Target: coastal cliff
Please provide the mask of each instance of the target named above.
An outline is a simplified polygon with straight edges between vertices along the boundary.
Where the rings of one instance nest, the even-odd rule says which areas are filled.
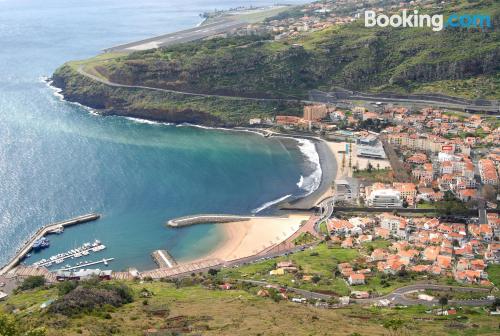
[[[61,88],[65,98],[98,109],[105,115],[112,114],[131,116],[170,122],[187,122],[200,124],[229,126],[246,124],[251,117],[272,117],[278,114],[301,115],[301,100],[307,99],[309,89],[329,90],[338,87],[359,91],[406,93],[438,93],[472,99],[499,99],[498,65],[500,61],[499,6],[491,1],[468,5],[467,9],[491,13],[493,27],[486,29],[446,29],[436,32],[428,28],[366,28],[361,21],[304,34],[290,40],[270,41],[268,36],[250,36],[219,38],[176,45],[165,48],[108,56],[103,62],[97,58],[75,64],[71,62],[58,69],[53,76],[54,85]],[[111,87],[106,82],[117,84]],[[85,76],[83,71],[93,76]]]
[[[148,119],[162,122],[181,123],[190,123],[211,126],[236,126],[248,123],[248,119],[254,117],[272,117],[278,110],[297,115],[301,114],[302,106],[299,102],[261,101],[254,101],[217,97],[208,97],[192,96],[174,93],[135,88],[119,87],[107,85],[81,74],[73,66],[65,65],[56,70],[52,77],[52,85],[61,89],[66,100],[79,103],[92,108],[102,115],[116,115]]]

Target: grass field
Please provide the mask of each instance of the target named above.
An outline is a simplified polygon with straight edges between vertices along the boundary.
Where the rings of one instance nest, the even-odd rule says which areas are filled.
[[[497,287],[500,287],[500,265],[494,265],[492,264],[488,266],[486,270],[487,271],[489,280]]]
[[[118,308],[107,307],[105,315],[91,312],[72,317],[48,313],[40,308],[40,304],[48,299],[57,297],[57,289],[36,290],[13,296],[5,302],[0,303],[0,309],[17,310],[16,319],[23,328],[32,328],[36,326],[46,326],[48,336],[99,335],[145,335],[148,329],[152,335],[321,335],[387,335],[391,333],[382,326],[388,321],[401,320],[403,327],[395,334],[408,335],[422,334],[433,335],[496,335],[498,330],[498,320],[479,308],[458,309],[460,317],[455,316],[439,317],[426,313],[426,308],[420,306],[398,309],[352,306],[340,309],[320,309],[302,304],[296,304],[284,301],[277,303],[268,298],[259,297],[242,290],[210,290],[197,285],[177,288],[171,283],[158,282],[148,283],[126,282],[134,291],[135,301]],[[145,288],[153,295],[146,299],[140,298],[139,293]]]
[[[370,171],[366,170],[362,170],[354,171],[353,176],[354,177],[364,180],[369,181],[387,183],[391,183],[395,181],[394,176],[391,169],[373,169]]]

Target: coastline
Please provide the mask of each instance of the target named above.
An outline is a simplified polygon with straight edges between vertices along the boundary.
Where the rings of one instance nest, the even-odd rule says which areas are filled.
[[[299,150],[307,161],[316,166],[315,170],[308,176],[301,176],[297,183],[298,187],[305,191],[305,194],[296,198],[288,203],[288,199],[294,195],[284,195],[277,199],[271,200],[261,205],[253,210],[251,214],[255,214],[273,207],[277,210],[281,207],[285,205],[294,209],[310,209],[319,201],[328,196],[328,189],[335,179],[335,175],[331,171],[337,169],[337,162],[334,154],[323,145],[325,141],[310,135],[296,135],[276,132],[258,128],[238,127],[209,126],[189,123],[184,122],[180,123],[164,122],[153,119],[138,117],[115,115],[113,116],[124,118],[132,122],[157,126],[193,127],[208,130],[216,130],[234,132],[244,132],[256,134],[264,137],[269,134],[276,138],[291,139],[295,141]],[[105,117],[107,116],[99,113],[94,109],[77,102],[73,102],[66,99],[62,92],[63,90],[53,85],[53,81],[48,78],[41,78],[41,82],[45,83],[52,91],[54,96],[60,100],[83,108],[92,115]],[[318,175],[315,188],[309,190],[301,188],[305,179],[316,179],[311,175]],[[316,153],[305,152],[310,149],[302,150],[306,141],[314,144]],[[313,157],[317,154],[317,159]]]
[[[216,224],[222,236],[221,242],[205,255],[198,258],[181,260],[185,263],[199,262],[207,260],[217,259],[224,262],[228,262],[257,255],[273,247],[282,243],[299,230],[303,222],[309,218],[309,215],[291,214],[285,217],[255,217],[245,221],[229,222]]]
[[[287,214],[282,210],[308,210],[312,208],[320,201],[326,197],[330,196],[332,183],[335,179],[337,167],[335,157],[325,141],[313,135],[303,134],[289,134],[276,132],[265,129],[238,127],[217,127],[185,123],[168,123],[150,119],[115,115],[115,117],[124,118],[133,123],[148,124],[152,126],[193,127],[208,130],[214,130],[257,134],[263,137],[271,136],[282,141],[292,142],[301,153],[304,165],[309,166],[307,176],[298,176],[296,186],[302,190],[301,194],[289,195],[284,195],[277,199],[270,200],[255,209],[251,212],[254,215],[264,211],[269,214]],[[241,222],[218,224],[221,241],[213,247],[212,251],[194,260],[203,261],[211,259],[218,259],[228,261],[246,257],[258,254],[290,238],[300,227],[300,222],[308,218],[302,218],[298,223],[292,219],[288,219],[288,223],[279,217],[264,220],[257,217],[248,223]],[[45,81],[56,97],[61,100],[67,102],[61,90],[52,85],[51,81]],[[93,115],[101,115],[93,109],[78,103],[77,106],[82,106],[85,110]],[[192,260],[186,259],[181,262],[192,262]],[[290,216],[295,219],[296,214]],[[264,221],[268,225],[262,225]]]

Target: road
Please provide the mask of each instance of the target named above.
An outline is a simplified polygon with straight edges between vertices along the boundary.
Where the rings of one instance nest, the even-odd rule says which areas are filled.
[[[301,100],[293,99],[264,98],[241,97],[228,95],[208,94],[197,93],[182,91],[166,89],[159,88],[146,86],[136,85],[127,85],[109,81],[109,80],[96,76],[85,71],[82,64],[77,69],[78,73],[89,78],[93,80],[109,86],[122,88],[135,89],[142,89],[160,92],[170,93],[190,96],[212,98],[224,98],[228,99],[241,100],[260,101],[262,102],[266,101],[271,102],[298,102]],[[314,103],[307,101],[301,101],[307,103]]]
[[[431,97],[426,98],[428,99],[408,96],[408,98],[376,97],[368,94],[356,93],[347,93],[343,98],[336,97],[334,93],[323,92],[318,90],[313,90],[309,92],[309,100],[334,104],[341,101],[362,101],[371,102],[396,103],[425,104],[441,108],[457,109],[460,110],[474,112],[484,112],[492,114],[498,114],[500,111],[500,107],[496,104],[480,106],[463,103],[456,101],[452,102],[450,96],[450,102],[446,102],[438,100],[432,100]]]
[[[234,29],[236,29],[248,24],[245,21],[241,21],[234,18],[231,18],[189,29],[163,35],[139,41],[124,44],[105,49],[104,52],[131,52],[171,46],[176,44],[190,42],[211,36],[228,32]]]
[[[448,291],[451,289],[455,291],[466,292],[484,292],[486,297],[489,293],[489,289],[479,288],[461,287],[427,284],[416,284],[399,288],[389,294],[377,298],[363,299],[352,299],[352,302],[363,304],[374,304],[384,299],[391,301],[391,304],[404,305],[408,306],[415,305],[423,305],[430,306],[439,305],[438,300],[428,301],[408,298],[406,295],[414,292],[426,290],[426,289],[433,290]],[[331,295],[313,292],[291,287],[287,287],[287,290],[300,295],[307,299],[327,300],[333,298]],[[471,300],[450,300],[448,305],[465,306],[480,306],[491,305],[494,300],[486,299],[475,299]],[[259,286],[276,285],[264,281],[241,279],[236,280],[238,281],[253,284]]]
[[[449,291],[451,290],[463,292],[484,292],[485,296],[489,295],[489,290],[482,288],[461,287],[429,284],[416,284],[399,288],[389,294],[377,298],[365,299],[358,299],[354,302],[361,303],[375,303],[384,299],[390,300],[392,304],[407,305],[424,305],[428,306],[439,305],[438,299],[430,301],[408,298],[407,295],[419,291],[427,290]],[[478,306],[491,305],[494,300],[484,299],[476,299],[472,300],[449,300],[449,305],[466,306]]]

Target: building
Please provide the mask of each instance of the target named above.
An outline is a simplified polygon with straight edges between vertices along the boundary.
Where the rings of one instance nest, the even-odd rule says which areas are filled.
[[[102,280],[111,280],[112,270],[105,270],[103,271],[99,269],[82,269],[77,271],[58,271],[56,274],[56,278],[58,281],[73,280],[84,280],[94,278],[98,278]]]
[[[402,197],[400,192],[393,189],[381,189],[372,191],[368,197],[368,202],[369,206],[373,207],[382,208],[393,208],[402,207],[403,203]]]
[[[416,197],[417,193],[416,187],[414,183],[407,183],[395,182],[394,181],[393,186],[396,190],[400,192],[402,198],[404,198],[408,203],[413,204],[414,201]]]
[[[360,274],[354,273],[350,275],[348,279],[348,283],[351,285],[361,285],[365,283],[365,276],[364,274]]]
[[[351,186],[347,180],[335,180],[335,200],[338,201],[351,201],[353,198],[353,192]]]
[[[493,161],[489,159],[483,159],[479,160],[479,170],[482,184],[493,185],[498,185],[499,180],[498,179],[498,174],[495,165]]]
[[[328,116],[329,111],[328,107],[324,104],[314,104],[316,105],[312,105],[304,106],[304,110],[303,119],[307,121],[319,121],[323,119]]]

